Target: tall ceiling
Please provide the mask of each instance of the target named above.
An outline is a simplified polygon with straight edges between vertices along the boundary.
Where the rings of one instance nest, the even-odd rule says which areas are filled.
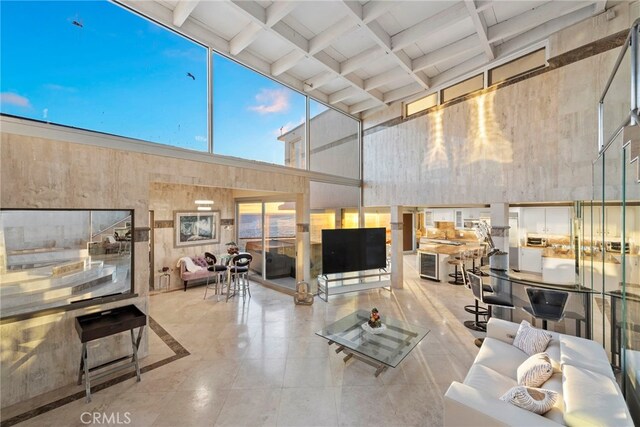
[[[152,1],[118,0],[123,4],[206,45],[280,81],[351,114],[376,111],[392,103],[441,87],[470,72],[521,51],[545,39],[551,34],[605,10],[606,1],[533,1],[519,0],[507,1],[475,0],[453,1],[364,1],[334,0],[312,1],[228,0],[156,0]]]

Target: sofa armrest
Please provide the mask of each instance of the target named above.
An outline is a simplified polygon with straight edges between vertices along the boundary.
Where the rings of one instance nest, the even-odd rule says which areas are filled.
[[[513,344],[514,339],[520,325],[519,324],[492,317],[489,321],[487,325],[487,337],[497,339],[504,342],[508,344]]]
[[[513,426],[530,426],[540,427],[561,425],[549,419],[520,408],[491,396],[474,388],[458,382],[452,382],[444,397],[444,405],[445,409],[444,420],[444,426],[476,427]]]

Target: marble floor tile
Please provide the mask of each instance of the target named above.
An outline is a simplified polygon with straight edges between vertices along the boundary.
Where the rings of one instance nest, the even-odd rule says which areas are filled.
[[[338,426],[338,419],[335,401],[335,394],[340,391],[338,388],[328,387],[313,387],[309,388],[283,388],[279,406],[277,422],[278,426]]]
[[[238,389],[273,388],[281,388],[283,384],[286,359],[264,359],[244,359],[240,366],[234,382],[231,388]]]
[[[154,427],[197,426],[210,426],[214,424],[227,398],[227,391],[219,389],[210,389],[204,388],[202,389],[183,391],[177,391],[171,397],[163,406],[158,408],[159,412],[158,417],[152,425]]]
[[[248,426],[267,425],[300,426],[369,425],[408,426],[443,425],[443,395],[451,382],[463,380],[478,351],[473,342],[480,334],[466,329],[461,322],[472,318],[462,307],[474,301],[467,289],[419,279],[415,267],[415,256],[406,256],[405,261],[405,288],[397,291],[374,290],[331,297],[328,303],[317,298],[313,306],[295,306],[291,296],[252,283],[252,298],[232,298],[228,303],[213,296],[203,299],[204,287],[196,287],[154,295],[149,300],[149,313],[174,339],[188,350],[190,354],[143,374],[141,383],[129,379],[94,393],[92,403],[76,400],[23,422],[23,426],[81,426],[80,416],[85,411],[109,414],[129,412],[133,426]],[[373,376],[376,368],[353,358],[344,363],[344,353],[335,354],[336,347],[314,333],[319,329],[359,309],[370,310],[375,305],[383,316],[391,316],[431,330],[420,344],[395,368],[389,368],[378,377]],[[3,410],[3,419],[23,413],[78,391],[82,388],[71,384],[65,388]],[[141,361],[143,365],[174,355],[173,351],[157,336],[150,333],[148,356]]]
[[[215,422],[214,426],[273,426],[277,425],[278,410],[279,408],[282,389],[278,388],[272,389],[265,388],[266,389],[238,390],[229,390],[224,404]]]
[[[284,379],[284,387],[327,387],[333,385],[332,374],[328,358],[291,358],[286,360],[286,365]]]

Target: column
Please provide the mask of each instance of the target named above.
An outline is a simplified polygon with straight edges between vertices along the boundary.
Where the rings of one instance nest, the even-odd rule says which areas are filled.
[[[496,248],[497,248],[504,252],[509,252],[509,207],[508,203],[490,203],[491,221],[491,236]]]
[[[393,288],[399,289],[403,289],[403,227],[402,206],[390,206],[391,246],[391,283]]]
[[[305,281],[312,285],[310,274],[310,203],[309,188],[307,185],[307,192],[298,194],[296,198],[296,282]]]

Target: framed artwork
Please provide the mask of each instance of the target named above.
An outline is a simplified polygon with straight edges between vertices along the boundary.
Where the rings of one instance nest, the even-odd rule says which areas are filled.
[[[174,247],[180,247],[218,243],[220,240],[220,211],[195,212],[189,211],[176,211],[174,223]]]

